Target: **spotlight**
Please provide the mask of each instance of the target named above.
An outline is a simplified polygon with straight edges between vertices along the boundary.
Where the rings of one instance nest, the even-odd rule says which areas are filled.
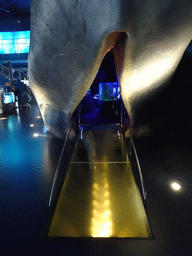
[[[171,185],[172,189],[176,191],[179,191],[181,189],[181,185],[176,182],[173,182]]]
[[[34,137],[38,137],[40,135],[38,133],[34,133],[33,135]]]

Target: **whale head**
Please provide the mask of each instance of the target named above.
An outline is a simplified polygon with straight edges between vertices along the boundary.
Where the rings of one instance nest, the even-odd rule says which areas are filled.
[[[181,1],[171,0],[164,0],[160,1],[152,0],[63,0],[59,1],[31,0],[31,34],[29,58],[29,75],[30,85],[41,111],[43,119],[49,131],[59,138],[64,138],[74,111],[90,87],[107,52],[111,50],[114,54],[117,77],[121,90],[122,99],[129,115],[131,126],[139,122],[137,117],[140,110],[150,98],[155,96],[171,79],[179,63],[186,48],[191,40],[192,26],[192,0]]]

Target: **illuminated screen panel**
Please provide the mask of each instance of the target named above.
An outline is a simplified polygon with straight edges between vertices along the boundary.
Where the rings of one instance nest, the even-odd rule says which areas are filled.
[[[15,100],[14,93],[12,92],[8,93],[4,93],[3,97],[4,95],[4,103],[6,104],[15,102]]]
[[[119,100],[120,96],[120,88],[117,82],[109,82],[105,83],[101,82],[99,85],[99,100],[104,101],[112,101],[118,98]]]
[[[14,32],[0,32],[0,54],[4,54],[27,53],[29,52],[30,36],[30,31],[18,31]]]

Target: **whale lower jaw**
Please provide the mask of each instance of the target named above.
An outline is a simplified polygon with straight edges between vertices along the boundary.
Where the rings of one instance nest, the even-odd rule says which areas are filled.
[[[166,32],[167,26],[166,19],[170,18],[165,16],[161,20],[155,19],[145,27],[142,20],[147,20],[149,14],[138,8],[138,12],[141,12],[141,18],[137,15],[133,17],[122,8],[125,1],[113,0],[113,9],[110,1],[100,1],[100,7],[96,2],[76,1],[64,2],[52,1],[48,2],[44,0],[37,1],[32,0],[31,7],[31,37],[29,59],[29,74],[30,86],[34,94],[38,104],[47,129],[60,138],[64,138],[70,125],[70,121],[74,111],[90,87],[97,73],[105,54],[111,49],[114,53],[117,76],[121,89],[122,99],[129,115],[131,124],[132,125],[139,123],[138,113],[150,99],[155,96],[171,78],[182,57],[185,50],[191,39],[191,28],[189,25],[189,20],[184,21],[185,13],[180,16],[178,23],[174,21],[178,15],[177,11],[169,22],[168,32]],[[157,17],[160,17],[162,10],[158,9],[154,6]],[[103,8],[107,8],[108,12],[103,12]],[[100,10],[100,15],[96,14],[96,10]]]

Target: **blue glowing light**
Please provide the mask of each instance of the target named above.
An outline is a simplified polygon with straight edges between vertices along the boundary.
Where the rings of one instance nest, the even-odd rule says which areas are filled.
[[[27,53],[29,52],[30,36],[30,31],[18,31],[16,32],[0,32],[0,54],[8,54],[23,53]]]
[[[100,83],[99,86],[99,100],[106,101],[112,101],[120,98],[120,88],[117,82],[108,82],[106,83]]]
[[[15,98],[13,93],[4,93],[3,97],[4,95],[4,103],[6,104],[15,102]]]

